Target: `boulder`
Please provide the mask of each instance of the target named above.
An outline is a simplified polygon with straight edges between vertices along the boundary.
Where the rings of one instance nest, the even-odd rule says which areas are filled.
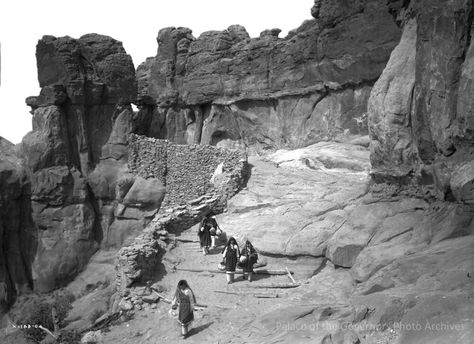
[[[468,161],[454,170],[452,173],[450,183],[450,188],[454,196],[458,202],[470,204],[474,204],[474,161]]]
[[[122,203],[127,206],[133,206],[148,209],[158,209],[160,206],[165,194],[165,188],[159,180],[155,178],[151,178],[145,179],[141,177],[137,177],[129,190],[123,199]]]
[[[151,304],[153,303],[157,303],[159,301],[160,297],[154,293],[150,294],[152,295],[143,296],[142,298],[143,302]]]
[[[119,304],[119,308],[123,311],[129,311],[134,309],[132,302],[128,301],[129,300],[122,299]]]
[[[103,339],[103,335],[101,331],[99,330],[97,331],[90,331],[84,334],[81,339],[81,343],[86,344],[101,344],[104,342]]]

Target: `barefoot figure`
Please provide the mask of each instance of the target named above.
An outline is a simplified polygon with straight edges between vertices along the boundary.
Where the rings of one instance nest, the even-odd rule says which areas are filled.
[[[240,256],[240,251],[237,243],[234,237],[230,237],[223,252],[223,257],[225,261],[226,272],[227,282],[229,284],[233,283],[235,271],[238,260]]]
[[[241,258],[240,256],[239,266],[242,267],[243,271],[243,278],[244,280],[248,274],[248,281],[252,282],[253,266],[257,261],[258,259],[258,255],[255,249],[249,240],[246,240],[245,244],[241,252]]]
[[[179,280],[176,290],[175,295],[172,301],[172,309],[174,310],[178,309],[178,316],[177,318],[178,322],[181,326],[181,333],[184,338],[188,335],[189,327],[191,323],[194,319],[194,315],[193,310],[196,303],[196,300],[193,292],[189,286],[186,280]]]
[[[199,226],[198,237],[199,235],[200,245],[204,256],[205,255],[209,253],[209,246],[211,246],[211,227],[208,220],[207,221],[207,217],[205,217],[201,222]]]

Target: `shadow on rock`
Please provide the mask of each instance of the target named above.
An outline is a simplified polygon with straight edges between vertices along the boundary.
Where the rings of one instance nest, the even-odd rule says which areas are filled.
[[[207,323],[191,329],[190,330],[188,333],[188,336],[192,336],[195,335],[211,326],[214,322],[215,321],[210,321],[212,322]]]

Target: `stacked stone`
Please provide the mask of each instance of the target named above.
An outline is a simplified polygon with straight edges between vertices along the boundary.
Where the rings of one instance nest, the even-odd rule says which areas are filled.
[[[131,173],[147,178],[151,176],[160,180],[166,186],[167,162],[167,153],[169,141],[157,139],[131,134],[129,140],[129,154],[128,167]]]
[[[180,145],[168,141],[135,135],[131,135],[128,168],[131,173],[142,176],[146,178],[151,176],[160,179],[166,187],[166,195],[161,208],[183,204],[192,199],[217,190],[211,182],[211,177],[219,165],[223,163],[223,173],[229,178],[223,178],[231,184],[222,183],[226,190],[217,191],[227,198],[236,193],[241,182],[242,176],[246,163],[246,156],[239,150],[229,150],[213,146],[203,145]]]
[[[152,234],[148,232],[145,232],[137,237],[136,237],[132,245],[124,247],[119,251],[116,266],[117,276],[116,280],[118,289],[122,290],[131,286],[133,282],[138,281],[147,275],[150,270],[159,263],[159,255],[162,248],[162,241],[156,240],[154,239]]]
[[[169,240],[168,233],[175,233],[188,228],[199,222],[205,214],[211,210],[215,212],[219,212],[223,210],[224,204],[221,199],[215,194],[204,195],[197,199],[189,201],[187,204],[168,209],[158,214],[152,221],[140,236],[138,236],[130,246],[123,247],[119,252],[116,264],[116,286],[117,290],[123,291],[132,286],[134,282],[143,281],[150,279]]]
[[[131,173],[145,177],[165,178],[163,182],[167,188],[167,194],[160,211],[145,229],[142,234],[138,236],[130,246],[124,247],[119,251],[116,267],[116,289],[123,291],[132,286],[134,282],[143,281],[151,278],[162,254],[170,241],[167,233],[177,233],[190,227],[199,222],[205,214],[212,210],[216,213],[222,212],[225,207],[227,199],[236,193],[240,188],[244,179],[247,165],[245,157],[238,151],[233,151],[211,146],[191,145],[179,145],[163,140],[131,135],[130,139],[129,168]],[[222,170],[212,183],[211,178],[222,163]]]
[[[163,204],[163,206],[184,204],[187,201],[196,198],[214,190],[214,186],[211,182],[211,178],[219,164],[223,163],[224,167],[224,171],[232,172],[242,158],[240,151],[233,151],[206,145],[183,145],[171,144],[168,146],[167,165],[167,192]]]

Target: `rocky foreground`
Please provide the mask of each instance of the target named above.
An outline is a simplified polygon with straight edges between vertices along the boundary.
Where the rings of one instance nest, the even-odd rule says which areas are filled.
[[[246,237],[254,243],[267,269],[291,269],[300,287],[286,289],[259,289],[259,285],[291,282],[287,276],[256,275],[255,282],[239,281],[228,287],[224,275],[213,271],[221,259],[220,250],[215,250],[208,256],[202,256],[196,238],[197,227],[184,230],[177,228],[167,234],[165,252],[152,280],[163,295],[171,299],[178,279],[187,279],[197,294],[198,303],[208,306],[198,311],[189,342],[217,341],[226,343],[470,343],[474,329],[473,279],[474,259],[473,210],[468,207],[397,194],[394,188],[371,185],[368,173],[368,150],[363,146],[330,142],[323,142],[301,150],[283,151],[264,157],[251,157],[252,173],[245,188],[230,200],[226,211],[218,216],[219,223],[228,236],[235,235],[239,241]],[[134,318],[93,334],[105,343],[129,343],[181,342],[175,320],[168,315],[169,304],[148,295],[143,286],[134,285],[118,307],[133,309]],[[103,301],[109,290],[106,275],[112,282],[115,277],[110,271],[114,263],[103,253],[92,259],[90,266],[69,289],[76,293],[83,292],[78,286],[95,286],[86,296],[75,301],[67,329],[86,327],[88,317],[96,309],[107,310]],[[187,272],[179,269],[199,269],[203,272]]]

